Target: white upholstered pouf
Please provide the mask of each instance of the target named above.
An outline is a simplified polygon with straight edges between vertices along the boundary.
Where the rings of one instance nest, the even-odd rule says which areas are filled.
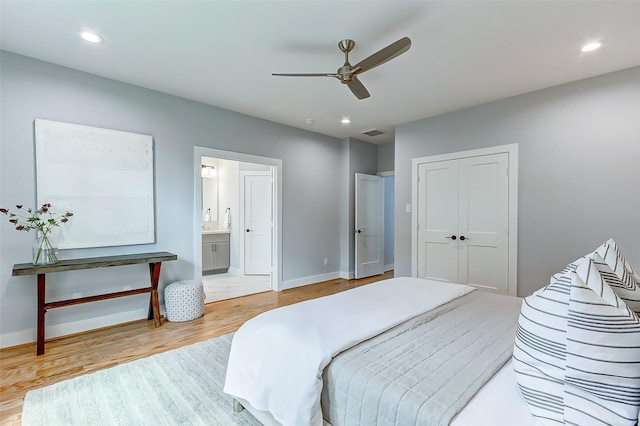
[[[203,315],[205,295],[202,282],[193,280],[182,280],[168,285],[164,291],[165,304],[167,320],[174,322],[180,322],[192,320],[198,318]]]

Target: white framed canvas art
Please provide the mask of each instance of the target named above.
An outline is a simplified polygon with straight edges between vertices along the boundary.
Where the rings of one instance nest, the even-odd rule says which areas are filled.
[[[130,245],[153,243],[155,239],[153,143],[153,136],[73,124],[37,119],[35,124],[37,204],[50,203],[58,214],[70,210],[75,216],[60,229],[61,233],[59,248],[64,249]]]

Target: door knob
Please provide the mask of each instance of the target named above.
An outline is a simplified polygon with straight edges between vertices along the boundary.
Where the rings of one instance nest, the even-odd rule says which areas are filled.
[[[456,238],[456,235],[452,235],[451,237],[444,237],[448,239],[456,240],[457,236]],[[461,237],[461,239],[464,239],[464,237]]]
[[[466,239],[468,239],[464,236],[460,236],[460,240],[463,241]]]
[[[248,228],[245,230],[247,233],[252,231],[252,230]]]

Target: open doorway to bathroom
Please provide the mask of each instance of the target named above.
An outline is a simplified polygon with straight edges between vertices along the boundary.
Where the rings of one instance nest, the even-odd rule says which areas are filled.
[[[196,221],[196,259],[200,260],[200,265],[196,265],[196,275],[203,281],[207,303],[272,290],[278,290],[280,268],[279,207],[281,203],[278,179],[280,160],[197,147],[196,152]]]

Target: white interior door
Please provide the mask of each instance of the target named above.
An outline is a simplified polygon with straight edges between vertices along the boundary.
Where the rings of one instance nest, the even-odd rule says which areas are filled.
[[[384,183],[382,178],[377,176],[355,173],[355,279],[381,274],[384,272]]]
[[[509,204],[508,153],[493,154],[420,164],[418,168],[418,276],[466,284],[505,294],[509,293]]]
[[[459,226],[458,230],[459,260],[459,282],[465,283],[504,294],[508,294],[508,153],[461,159],[459,165]]]
[[[418,243],[419,249],[418,276],[422,277],[450,282],[458,282],[458,270],[457,247],[453,242],[458,230],[458,160],[420,164],[418,182],[420,190],[420,195],[418,201]]]
[[[267,275],[271,273],[272,222],[272,186],[270,173],[257,175],[245,175],[243,180],[244,190],[244,271],[245,275]]]

